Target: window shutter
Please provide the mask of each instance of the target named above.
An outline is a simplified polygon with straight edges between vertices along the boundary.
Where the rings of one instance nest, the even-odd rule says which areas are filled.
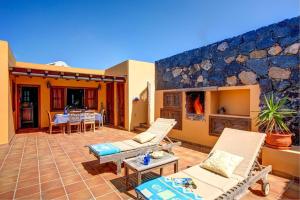
[[[63,110],[65,106],[65,97],[64,92],[65,92],[64,88],[58,88],[52,87],[50,91],[50,97],[51,111],[59,110]]]
[[[91,89],[85,89],[85,104],[88,109],[97,109],[98,101],[98,93],[97,89],[93,89],[95,88]]]

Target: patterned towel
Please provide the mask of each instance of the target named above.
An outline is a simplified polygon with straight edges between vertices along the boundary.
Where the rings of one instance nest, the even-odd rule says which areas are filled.
[[[90,145],[89,147],[92,151],[100,156],[115,154],[121,152],[121,150],[117,147],[109,143],[102,143],[104,144],[100,144]]]
[[[175,183],[171,178],[164,177],[160,177],[155,179],[154,179],[144,183],[135,188],[136,191],[140,193],[149,200],[199,200],[203,200],[203,198],[193,193],[191,189],[189,188],[184,187]]]

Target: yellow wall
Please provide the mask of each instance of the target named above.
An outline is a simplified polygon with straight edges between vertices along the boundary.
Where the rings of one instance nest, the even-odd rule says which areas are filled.
[[[0,138],[0,144],[5,144],[9,142],[15,134],[12,114],[11,93],[10,95],[11,88],[10,90],[9,74],[8,67],[15,64],[15,60],[12,53],[11,52],[8,43],[4,41],[0,41],[0,75],[1,73],[0,80],[0,93],[3,98],[1,99],[0,108],[0,125],[1,129]]]
[[[262,164],[265,165],[272,165],[273,173],[282,176],[289,178],[298,177],[299,179],[300,175],[300,148],[298,147],[294,147],[293,146],[291,150],[282,150],[274,149],[266,147],[263,147],[262,152]]]
[[[150,82],[151,86],[151,96],[152,102],[150,99],[150,114],[149,112],[150,120],[149,118],[150,123],[154,121],[154,102],[155,80],[155,67],[153,63],[150,63],[132,60],[128,60],[117,65],[105,70],[105,74],[108,75],[120,76],[125,75],[127,80],[127,83],[125,87],[125,115],[128,117],[125,117],[125,129],[132,130],[136,126],[137,126],[141,123],[147,123],[148,119],[148,109],[147,86],[147,82]],[[133,99],[137,97],[141,100],[133,103]]]
[[[226,114],[237,115],[249,115],[250,113],[250,90],[232,90],[228,91],[220,91],[218,92],[219,108],[222,107],[224,107],[226,111]],[[231,106],[233,105],[240,105],[238,106]]]
[[[182,130],[173,130],[170,132],[170,136],[177,139],[207,146],[212,147],[215,143],[219,137],[209,135],[209,114],[216,114],[219,107],[224,105],[229,114],[240,115],[246,115],[251,117],[252,121],[252,130],[258,130],[255,126],[255,118],[259,109],[259,93],[260,93],[258,84],[253,86],[227,87],[221,87],[216,91],[205,91],[205,116],[203,121],[196,121],[190,120],[186,118],[186,111],[185,107],[186,101],[185,91],[182,91]],[[159,90],[155,92],[155,118],[160,117],[160,109],[163,108],[163,92],[166,92],[168,90]],[[241,103],[238,102],[239,98]]]
[[[129,91],[129,111],[132,111],[129,114],[130,125],[129,126],[131,131],[135,126],[137,126],[141,123],[146,123],[149,121],[151,124],[154,120],[154,106],[155,84],[155,65],[152,63],[129,60],[129,71],[128,75]],[[148,108],[147,87],[147,82],[149,82],[151,86],[150,99],[150,110]],[[136,97],[140,98],[138,102],[133,102],[133,99]]]
[[[99,84],[101,84],[101,88],[98,92],[98,106],[97,111],[100,111],[100,107],[101,101],[103,104],[105,108],[106,106],[106,88],[105,83],[101,83],[93,81],[82,81],[72,80],[58,79],[58,80],[50,78],[32,77],[32,78],[25,76],[17,76],[19,77],[15,77],[15,81],[16,85],[36,85],[40,86],[40,117],[39,115],[40,121],[40,126],[41,128],[48,127],[48,116],[47,111],[50,111],[50,88],[47,88],[47,81],[51,82],[51,86],[59,86],[76,87],[80,88],[81,87],[86,87],[97,88]],[[51,114],[53,115],[56,113],[52,112]],[[17,99],[17,94],[16,97]],[[16,119],[16,114],[15,117]]]

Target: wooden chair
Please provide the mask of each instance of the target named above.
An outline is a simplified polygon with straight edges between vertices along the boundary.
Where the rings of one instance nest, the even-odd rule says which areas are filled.
[[[52,119],[51,114],[48,110],[47,113],[48,113],[49,127],[49,133],[52,134],[53,126],[61,126],[62,132],[64,135],[65,133],[65,129],[64,124],[58,125],[54,123]]]
[[[105,109],[102,109],[100,112],[102,118],[100,122],[99,120],[99,129],[101,125],[103,127],[104,126],[105,118]]]
[[[88,112],[90,111],[84,113],[83,125],[82,123],[83,127],[83,131],[85,134],[86,130],[86,126],[89,125],[91,126],[91,130],[93,127],[93,132],[95,132],[95,113],[93,112]]]
[[[48,114],[49,126],[49,133],[52,134],[52,129],[54,125],[55,127],[55,124],[52,120],[52,118],[50,113],[48,110]]]
[[[68,133],[71,134],[71,130],[72,126],[77,126],[77,132],[80,133],[81,131],[81,114],[83,114],[79,111],[71,111],[69,114],[69,120],[67,124],[68,128]]]

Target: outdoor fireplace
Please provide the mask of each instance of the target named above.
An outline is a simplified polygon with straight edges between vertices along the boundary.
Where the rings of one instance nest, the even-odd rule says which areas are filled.
[[[186,92],[186,115],[188,119],[193,120],[202,120],[204,119],[205,107],[205,92],[203,91],[195,91],[191,92]]]

